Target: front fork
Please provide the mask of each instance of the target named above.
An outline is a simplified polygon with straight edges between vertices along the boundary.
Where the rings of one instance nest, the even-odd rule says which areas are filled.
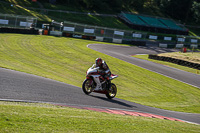
[[[94,80],[90,77],[86,77],[89,81],[89,88],[90,86],[92,88],[92,92],[95,88],[95,84]]]
[[[111,80],[109,80],[107,81],[108,85],[107,83],[108,87],[107,85],[107,90],[110,90],[112,83],[111,85]]]

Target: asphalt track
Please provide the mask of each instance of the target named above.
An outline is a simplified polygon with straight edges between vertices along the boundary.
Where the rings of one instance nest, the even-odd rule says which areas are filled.
[[[88,47],[95,50],[106,54],[125,61],[138,66],[149,70],[166,76],[180,81],[198,88],[200,88],[200,75],[195,74],[187,72],[173,68],[162,65],[148,61],[132,57],[131,56],[131,55],[142,54],[157,54],[159,53],[174,52],[178,50],[174,49],[170,49],[155,47],[135,47],[127,46],[107,45],[91,44],[93,45],[88,45]]]
[[[0,68],[0,100],[16,101],[39,102],[52,103],[62,105],[79,106],[83,107],[102,108],[124,110],[126,110],[138,112],[149,113],[162,116],[175,118],[189,122],[196,123],[200,124],[200,114],[184,113],[164,110],[146,106],[116,98],[110,100],[105,97],[105,95],[93,93],[89,96],[85,95],[82,91],[81,88],[60,82],[45,78],[25,73],[7,69]],[[88,47],[112,56],[126,61],[134,64],[140,66],[137,62],[142,62],[147,65],[149,62],[130,57],[130,55],[139,54],[152,54],[164,52],[171,52],[165,48],[165,50],[157,48],[156,49],[144,47],[143,48],[135,47],[120,46],[102,45],[98,45],[89,45]],[[183,71],[179,72],[179,70],[170,68],[160,65],[151,62],[150,66],[160,68],[158,72],[173,78],[172,75],[181,74],[185,73]],[[196,81],[196,77],[200,82],[200,76],[194,74],[187,73],[186,77],[190,74],[190,79],[192,78],[194,80],[187,80],[187,78],[183,80],[183,82],[196,86],[200,88],[200,84]],[[166,74],[161,71],[163,69],[169,73],[169,71],[176,72],[175,74],[169,75]],[[181,76],[178,80],[182,81],[182,78]],[[146,69],[152,69],[150,67]],[[146,66],[141,66],[144,68]],[[161,69],[160,67],[165,67]],[[82,84],[82,81],[79,82]],[[151,70],[156,71],[157,70]]]

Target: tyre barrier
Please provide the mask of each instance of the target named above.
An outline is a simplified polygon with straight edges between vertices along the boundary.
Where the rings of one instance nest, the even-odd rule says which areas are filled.
[[[13,28],[2,28],[4,27],[0,28],[0,33],[13,33],[26,34],[30,34],[39,35],[39,30],[33,29],[27,29]]]
[[[72,37],[74,35],[70,33],[63,32],[62,35],[64,37]]]
[[[97,38],[94,36],[82,35],[82,39],[93,40],[95,40]]]
[[[133,45],[140,46],[146,46],[146,41],[131,41],[132,46]]]
[[[163,61],[169,62],[180,65],[192,68],[199,70],[200,70],[200,64],[187,61],[181,60],[182,59],[177,59],[170,57],[161,56],[155,55],[149,55],[149,57],[147,58],[151,59]]]
[[[95,36],[91,36],[78,34],[69,33],[63,32],[62,35],[64,37],[69,37],[78,38],[90,40],[94,40],[97,38]]]

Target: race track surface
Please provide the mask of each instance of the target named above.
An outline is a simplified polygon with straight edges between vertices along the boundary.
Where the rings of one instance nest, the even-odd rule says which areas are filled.
[[[95,50],[106,54],[125,61],[138,66],[149,70],[155,72],[169,77],[180,81],[191,85],[195,87],[200,88],[200,75],[195,74],[187,72],[173,68],[162,65],[148,61],[132,57],[131,56],[131,55],[140,54],[155,54],[169,52],[173,52],[178,51],[173,49],[168,49],[156,47],[137,47],[125,46],[107,45],[91,44],[93,45],[88,45],[88,47]]]
[[[98,108],[117,109],[129,110],[138,112],[149,113],[163,116],[167,117],[171,117],[179,119],[186,121],[200,124],[200,114],[183,113],[179,112],[169,111],[145,106],[116,98],[110,100],[105,97],[105,95],[93,93],[89,97],[82,92],[81,88],[70,85],[60,82],[45,78],[25,73],[7,69],[0,68],[0,100],[28,101],[43,102],[65,105],[77,106]],[[136,47],[136,51],[132,50],[126,47],[103,45],[90,45],[89,48],[108,54],[112,53],[116,58],[123,59],[128,62],[135,64],[139,66],[139,65],[135,63],[135,58],[130,57],[129,55],[138,54],[146,54],[151,53],[166,52],[161,50],[157,49],[157,51]],[[197,82],[194,86],[200,86]],[[164,69],[171,70],[169,67]],[[143,62],[142,59],[137,62]],[[175,69],[171,69],[174,71],[179,71]],[[190,78],[197,78],[195,76]],[[192,82],[188,83],[192,85]],[[82,84],[82,81],[79,82]],[[157,66],[158,68],[161,66]],[[153,65],[156,66],[156,64]],[[180,80],[182,79],[177,79]]]

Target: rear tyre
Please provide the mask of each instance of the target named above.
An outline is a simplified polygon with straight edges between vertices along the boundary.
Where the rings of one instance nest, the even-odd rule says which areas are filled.
[[[82,89],[85,94],[89,95],[92,91],[93,89],[92,90],[92,85],[90,85],[90,80],[89,79],[85,79],[82,85]]]
[[[111,99],[115,97],[117,93],[117,89],[116,85],[112,83],[110,89],[109,88],[107,95],[106,93],[107,98]]]

